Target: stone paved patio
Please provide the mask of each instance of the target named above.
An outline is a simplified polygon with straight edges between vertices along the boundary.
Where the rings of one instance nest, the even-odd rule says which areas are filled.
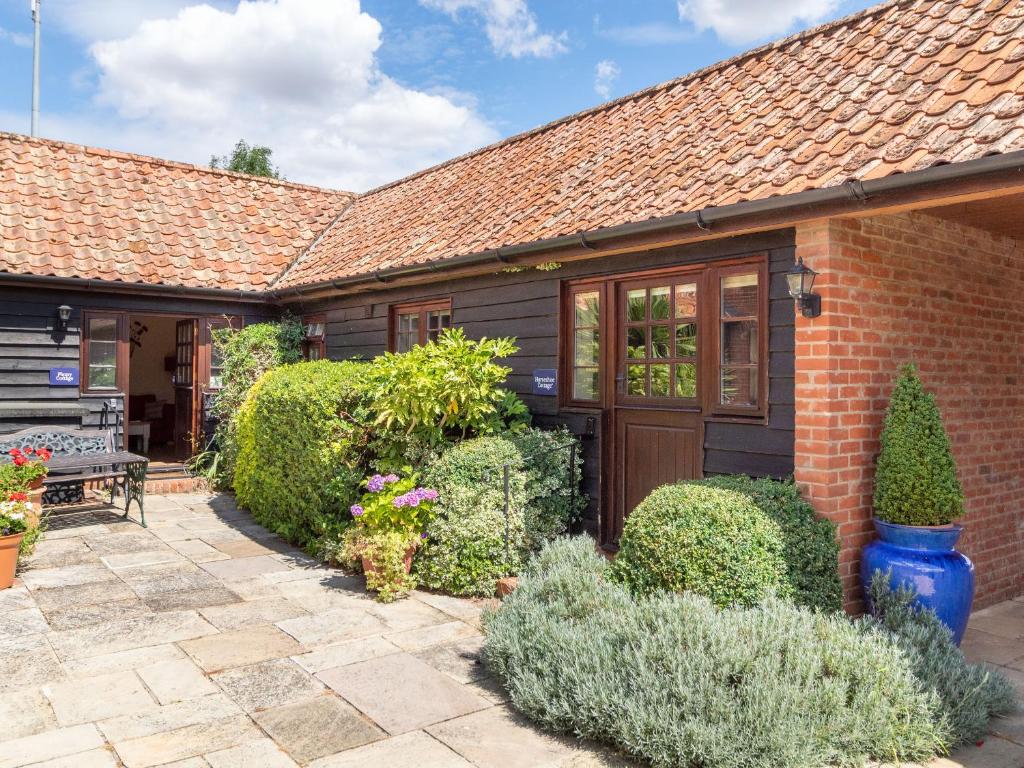
[[[0,595],[0,767],[88,768],[170,766],[177,768],[283,768],[299,765],[320,768],[509,768],[625,766],[632,765],[609,752],[546,736],[519,720],[474,657],[481,644],[479,603],[423,593],[390,605],[377,604],[364,593],[362,581],[317,564],[260,527],[227,496],[179,495],[147,498],[148,531],[102,507],[56,518],[18,584]],[[1012,601],[974,615],[966,646],[971,657],[1001,665],[1024,693],[1024,602]],[[1001,720],[985,743],[934,763],[934,767],[1021,768],[1024,764],[1024,716]]]

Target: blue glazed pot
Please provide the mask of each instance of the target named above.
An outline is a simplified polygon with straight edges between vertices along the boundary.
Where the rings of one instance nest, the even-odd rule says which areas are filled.
[[[963,530],[960,525],[938,528],[898,525],[875,518],[874,524],[880,538],[866,546],[862,552],[861,580],[867,594],[871,579],[876,570],[892,572],[892,586],[907,585],[915,590],[917,603],[935,611],[939,618],[952,632],[954,641],[959,645],[967,625],[975,588],[974,566],[968,558],[954,548]]]

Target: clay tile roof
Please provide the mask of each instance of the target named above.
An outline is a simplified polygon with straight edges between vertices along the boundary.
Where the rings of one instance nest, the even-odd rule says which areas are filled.
[[[694,73],[514,137],[362,195],[274,285],[295,287],[636,221],[819,188],[1024,149],[1024,0],[920,0],[891,2],[786,39]]]
[[[112,281],[253,291],[264,290],[354,198],[348,193],[111,151],[0,132],[0,272],[98,279]]]

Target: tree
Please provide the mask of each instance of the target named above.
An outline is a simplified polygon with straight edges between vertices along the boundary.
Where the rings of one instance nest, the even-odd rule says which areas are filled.
[[[265,146],[250,146],[244,139],[240,139],[235,146],[230,156],[211,156],[210,167],[217,169],[221,169],[277,179],[281,178],[279,169],[271,164],[273,150]]]

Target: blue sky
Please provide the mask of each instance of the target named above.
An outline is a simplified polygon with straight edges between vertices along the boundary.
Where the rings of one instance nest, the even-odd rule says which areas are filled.
[[[241,138],[271,146],[284,174],[293,180],[361,191],[495,140],[686,73],[797,30],[870,6],[857,0],[588,0],[261,0],[257,2],[173,0],[42,0],[43,22],[41,135],[203,164]],[[32,29],[28,0],[0,0],[0,130],[28,133]]]

